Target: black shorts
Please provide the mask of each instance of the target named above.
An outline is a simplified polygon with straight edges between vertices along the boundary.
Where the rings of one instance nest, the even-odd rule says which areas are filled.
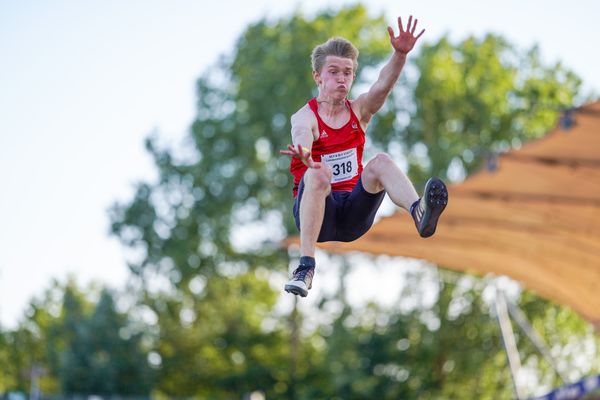
[[[374,194],[368,192],[363,188],[361,178],[359,180],[352,191],[333,191],[326,197],[324,215],[322,226],[318,238],[318,242],[334,241],[349,242],[357,239],[366,233],[373,224],[376,213],[382,202],[385,196],[385,191]],[[297,197],[296,197],[293,210],[296,226],[301,229],[300,225],[299,210],[302,199],[304,188],[304,178],[302,178],[299,184]]]

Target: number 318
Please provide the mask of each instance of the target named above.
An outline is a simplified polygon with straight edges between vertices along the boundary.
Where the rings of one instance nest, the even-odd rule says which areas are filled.
[[[333,167],[333,175],[336,176],[340,174],[349,174],[352,170],[352,162],[350,161],[345,162],[347,163],[334,164]]]

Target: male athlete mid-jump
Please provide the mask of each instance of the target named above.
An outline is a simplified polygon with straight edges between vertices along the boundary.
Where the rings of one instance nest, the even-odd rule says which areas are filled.
[[[347,98],[356,75],[358,51],[351,42],[342,38],[333,38],[313,49],[312,56],[312,73],[319,93],[291,117],[292,144],[280,152],[291,157],[290,171],[294,178],[293,193],[295,197],[294,210],[295,221],[300,233],[300,262],[291,279],[285,286],[285,291],[305,297],[311,287],[315,268],[315,242],[336,241],[353,241],[366,233],[373,223],[375,215],[386,193],[394,204],[410,212],[420,235],[427,238],[435,233],[438,219],[448,202],[447,186],[439,179],[431,178],[426,184],[423,196],[419,197],[412,183],[387,154],[379,153],[363,167],[362,160],[366,129],[373,115],[381,108],[401,73],[408,54],[424,31],[415,36],[417,21],[410,16],[405,31],[401,18],[398,18],[399,35],[395,36],[393,28],[387,27],[393,54],[381,71],[377,80],[368,91],[352,101]]]

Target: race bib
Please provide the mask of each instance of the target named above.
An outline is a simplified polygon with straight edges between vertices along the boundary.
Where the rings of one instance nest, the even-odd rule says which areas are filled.
[[[354,148],[334,153],[321,155],[321,161],[327,164],[332,170],[332,176],[331,183],[343,182],[349,180],[358,175],[358,164],[356,147]]]

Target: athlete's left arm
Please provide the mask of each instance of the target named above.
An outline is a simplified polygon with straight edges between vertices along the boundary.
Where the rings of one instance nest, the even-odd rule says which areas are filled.
[[[395,37],[394,30],[390,27],[387,28],[390,38],[390,42],[394,50],[390,59],[380,72],[378,79],[373,85],[368,92],[361,95],[353,102],[353,105],[360,115],[360,119],[365,125],[371,119],[372,115],[376,113],[383,105],[397,80],[405,64],[407,55],[413,48],[416,42],[424,32],[424,28],[417,36],[414,35],[417,24],[417,19],[413,20],[410,15],[406,30],[403,29],[403,25],[400,17],[398,17],[399,35]]]

